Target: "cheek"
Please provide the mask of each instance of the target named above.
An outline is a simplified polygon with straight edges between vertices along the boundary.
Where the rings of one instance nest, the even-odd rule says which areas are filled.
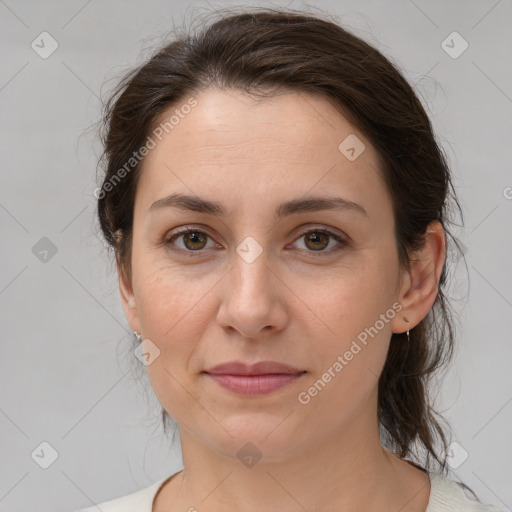
[[[345,274],[335,282],[331,280],[327,286],[313,295],[311,299],[313,303],[311,308],[327,328],[321,330],[325,333],[318,342],[312,344],[311,350],[315,351],[323,365],[316,378],[324,376],[324,380],[329,380],[329,376],[324,373],[329,372],[336,375],[329,387],[341,386],[345,389],[360,389],[369,386],[373,386],[385,363],[391,334],[391,321],[397,315],[393,305],[394,298],[391,292],[392,288],[389,281],[393,279],[392,272],[383,270],[376,261],[372,264],[366,261],[363,269]]]
[[[211,286],[203,279],[195,279],[187,274],[186,269],[174,267],[170,265],[153,264],[149,263],[147,267],[153,266],[157,269],[139,273],[138,278],[134,284],[140,321],[145,337],[149,337],[150,333],[158,342],[166,343],[171,339],[180,339],[179,333],[183,336],[183,331],[197,325],[197,314],[201,309],[201,302],[205,300],[205,291]],[[195,317],[194,321],[190,320]]]
[[[330,278],[320,282],[316,281],[318,285],[313,293],[309,293],[305,301],[318,319],[325,325],[323,337],[331,340],[339,346],[353,339],[366,328],[373,326],[378,319],[392,306],[393,300],[386,271],[380,270],[374,265],[365,264],[363,268],[343,272],[334,279]],[[302,289],[307,289],[303,282]],[[313,289],[310,285],[309,290]]]
[[[177,369],[181,372],[185,371],[189,355],[194,347],[194,340],[199,339],[199,333],[202,327],[201,320],[201,307],[202,287],[200,283],[180,277],[174,268],[162,267],[154,271],[146,274],[139,273],[139,277],[134,283],[139,318],[144,338],[150,339],[160,349],[160,355],[153,365],[148,366],[148,372],[150,376],[156,378],[158,371],[161,378],[168,379],[163,368],[173,372]]]
[[[384,302],[373,289],[373,294],[362,286],[348,286],[341,291],[331,290],[331,300],[327,301],[323,300],[317,304],[322,317],[334,332],[320,337],[311,344],[310,351],[316,352],[317,359],[320,363],[302,389],[303,394],[299,397],[299,403],[305,405],[311,416],[319,418],[332,415],[334,409],[338,421],[342,423],[358,414],[359,410],[367,404],[369,398],[375,390],[386,359],[391,331],[391,321],[395,313],[391,306],[384,306]]]
[[[164,408],[172,417],[182,419],[191,405],[192,398],[195,394],[189,365],[204,330],[205,315],[200,298],[204,295],[204,286],[197,282],[179,277],[176,271],[168,268],[161,268],[140,280],[138,290],[138,311],[144,338],[148,338],[155,343],[160,351],[159,355],[151,364],[146,367],[151,385],[156,396]]]

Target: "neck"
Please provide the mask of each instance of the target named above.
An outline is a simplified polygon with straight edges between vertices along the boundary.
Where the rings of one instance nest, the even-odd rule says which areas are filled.
[[[263,453],[261,459],[253,465],[245,465],[236,457],[229,457],[200,442],[186,428],[180,428],[184,468],[171,493],[163,494],[161,501],[167,504],[167,510],[191,510],[204,508],[212,512],[227,510],[236,510],[240,512],[251,512],[255,510],[281,510],[288,511],[364,510],[368,512],[391,510],[400,510],[404,512],[425,510],[430,492],[428,476],[412,465],[397,458],[380,444],[377,421],[372,421],[364,411],[358,420],[349,425],[344,432],[333,431],[330,439],[311,436],[306,447],[294,447],[288,454],[270,459]]]

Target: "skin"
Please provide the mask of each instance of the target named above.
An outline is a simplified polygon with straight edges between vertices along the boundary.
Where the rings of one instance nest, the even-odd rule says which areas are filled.
[[[444,229],[436,222],[429,227],[424,248],[414,255],[410,273],[399,269],[391,198],[380,173],[377,153],[365,136],[321,97],[288,91],[259,102],[241,92],[209,89],[194,96],[199,103],[152,149],[144,161],[134,209],[131,282],[118,267],[122,302],[129,325],[162,351],[147,368],[151,384],[160,402],[180,426],[184,470],[166,483],[153,504],[153,512],[187,510],[191,507],[212,512],[268,510],[299,511],[363,510],[368,511],[425,511],[430,493],[429,476],[408,462],[399,459],[380,445],[377,418],[377,385],[385,360],[391,335],[411,329],[425,317],[436,299],[445,250]],[[290,385],[270,394],[247,398],[225,390],[201,372],[217,364],[235,360],[250,362],[273,359],[308,371]],[[297,396],[318,380],[364,329],[370,327],[397,302],[402,308],[307,405],[299,402]],[[313,194],[344,197],[363,206],[368,216],[349,210],[302,212],[276,221],[272,213],[281,202]],[[228,212],[225,218],[170,207],[147,213],[153,202],[177,191],[220,202]],[[349,134],[355,134],[367,147],[355,161],[349,161],[337,148]],[[235,250],[248,235],[261,245],[262,254],[249,264]],[[191,226],[209,237],[187,243],[182,235],[167,247],[162,243],[181,226]],[[342,246],[332,237],[312,243],[304,233],[324,228],[351,239],[350,246]],[[261,452],[261,459],[251,468],[242,463],[235,453],[249,441]],[[191,257],[173,252],[169,247],[193,253]]]

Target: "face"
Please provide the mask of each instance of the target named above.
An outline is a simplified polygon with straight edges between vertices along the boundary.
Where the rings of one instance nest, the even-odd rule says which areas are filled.
[[[290,91],[258,102],[240,92],[206,91],[194,96],[197,104],[164,134],[144,160],[134,208],[132,259],[132,281],[120,280],[123,305],[131,327],[157,346],[161,353],[147,368],[153,389],[168,413],[197,441],[231,458],[246,442],[253,442],[268,460],[282,460],[350,429],[361,432],[360,418],[376,417],[377,385],[398,316],[399,270],[391,199],[382,179],[376,151],[363,135],[322,98]],[[260,394],[246,394],[225,388],[206,371],[219,364],[234,361],[246,362],[274,361],[294,367],[304,372],[281,382],[286,385]],[[159,201],[176,193],[215,203],[218,209],[201,209],[198,202]],[[350,203],[318,204],[308,198],[341,198]],[[181,105],[175,106],[164,116],[167,120]]]

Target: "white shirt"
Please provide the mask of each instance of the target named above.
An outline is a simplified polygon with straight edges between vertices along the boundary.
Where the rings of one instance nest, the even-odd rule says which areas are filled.
[[[507,512],[505,508],[500,508],[487,504],[482,504],[472,499],[460,485],[438,473],[428,472],[431,484],[431,490],[428,505],[425,512]],[[170,476],[136,492],[85,509],[81,509],[74,512],[107,512],[152,512],[153,501],[158,491],[164,483],[181,470],[180,470]]]

